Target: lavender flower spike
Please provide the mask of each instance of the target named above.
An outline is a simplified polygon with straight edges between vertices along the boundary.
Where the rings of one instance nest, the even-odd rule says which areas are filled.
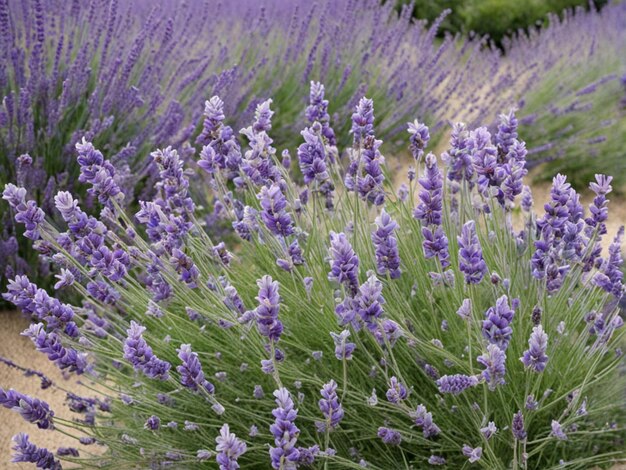
[[[26,230],[24,236],[33,240],[38,240],[40,237],[40,226],[44,221],[45,215],[42,209],[37,206],[36,202],[32,200],[26,201],[26,190],[23,188],[19,188],[12,184],[6,184],[3,193],[3,199],[7,200],[12,209],[16,211],[15,217],[15,221],[24,225]]]
[[[512,321],[515,311],[509,305],[507,296],[504,295],[496,301],[496,307],[490,307],[485,313],[486,318],[483,322],[482,326],[483,336],[492,344],[496,344],[502,351],[506,350],[512,335],[512,329],[510,325]]]
[[[380,215],[376,218],[375,222],[377,229],[373,232],[371,236],[375,249],[377,271],[379,275],[384,275],[389,274],[391,279],[395,279],[401,276],[400,261],[398,250],[397,239],[394,233],[397,229],[398,225],[383,208]]]
[[[181,382],[184,386],[194,390],[198,390],[198,386],[204,388],[209,394],[213,394],[215,390],[213,384],[206,380],[197,353],[193,352],[190,344],[181,344],[180,349],[178,349],[178,356],[183,363],[177,367],[177,371],[181,374]]]
[[[379,427],[377,435],[385,444],[390,445],[400,445],[402,439],[401,435],[398,431],[385,427]]]
[[[220,430],[220,435],[215,440],[217,444],[216,449],[218,453],[216,457],[216,461],[219,465],[220,470],[236,470],[240,468],[237,459],[246,452],[247,448],[246,444],[242,441],[234,434],[230,432],[229,425],[225,423]]]
[[[463,444],[462,452],[464,456],[468,457],[468,459],[470,463],[474,463],[480,460],[482,456],[482,447],[478,447],[474,448],[466,444],[464,446]]]
[[[461,235],[457,237],[459,248],[459,268],[464,274],[466,284],[479,284],[488,270],[483,258],[481,246],[477,235],[474,221],[470,220],[464,224],[461,231]]]
[[[127,331],[128,335],[124,343],[124,358],[130,362],[137,371],[141,371],[150,378],[165,380],[169,379],[169,370],[171,366],[168,362],[161,360],[153,353],[152,349],[143,338],[143,332],[147,329],[136,322],[131,321],[130,327]]]
[[[359,287],[358,277],[359,259],[353,249],[344,233],[340,233],[330,232],[330,238],[331,270],[328,275],[328,279],[343,284],[348,290],[353,297],[357,292]]]
[[[47,403],[20,393],[12,389],[6,390],[0,387],[0,406],[10,409],[18,413],[27,421],[31,423],[36,424],[39,429],[54,429],[53,420],[54,412],[50,410],[49,406]]]
[[[351,335],[349,330],[344,330],[339,334],[332,332],[330,334],[334,341],[335,345],[335,357],[340,360],[348,360],[352,359],[352,354],[356,346],[354,343],[347,342],[347,338]]]
[[[390,385],[388,391],[386,392],[386,396],[389,402],[394,404],[398,404],[407,398],[408,394],[406,387],[394,376],[390,378]]]
[[[366,137],[374,135],[374,113],[373,100],[363,97],[360,100],[352,117],[352,127],[350,132],[353,134],[354,143],[354,147],[358,147],[362,146]]]
[[[523,356],[519,359],[524,363],[525,367],[530,368],[536,372],[542,372],[545,368],[549,357],[545,353],[547,348],[548,336],[544,331],[542,325],[539,325],[534,327],[528,342],[529,347],[523,354]]]
[[[61,463],[55,459],[54,454],[47,449],[43,448],[39,448],[34,444],[29,441],[29,436],[24,433],[20,433],[12,437],[14,444],[12,448],[15,452],[11,461],[15,463],[26,462],[35,464],[37,468],[47,470],[61,470],[62,468]]]
[[[280,305],[279,286],[278,282],[273,280],[270,276],[266,275],[256,282],[260,290],[257,297],[259,304],[255,311],[259,332],[270,340],[274,341],[278,341],[283,330],[282,322],[278,320],[278,316]]]
[[[481,375],[488,384],[489,390],[494,391],[497,386],[505,383],[504,377],[506,372],[505,367],[506,355],[496,344],[489,344],[487,347],[487,352],[477,358],[477,362],[478,362],[485,367]]]
[[[424,154],[424,150],[428,144],[430,136],[428,127],[424,123],[419,123],[416,118],[413,122],[408,122],[408,132],[410,135],[409,139],[410,145],[410,150],[415,160],[420,161]]]
[[[324,385],[320,391],[322,398],[318,401],[318,405],[326,420],[323,421],[316,421],[315,425],[319,433],[322,433],[327,431],[331,431],[337,427],[344,416],[344,411],[339,401],[336,390],[337,390],[337,386],[336,381],[332,380]]]
[[[522,413],[520,409],[513,417],[511,429],[513,434],[514,438],[518,440],[523,441],[527,438],[527,433],[524,426],[524,418]]]
[[[476,376],[470,376],[459,374],[454,375],[446,375],[437,380],[436,383],[440,393],[447,393],[457,395],[469,388],[476,386],[479,382]]]
[[[554,420],[552,420],[551,425],[551,435],[560,440],[567,440],[568,438],[564,431],[563,430],[561,425],[558,421]]]
[[[294,407],[294,404],[289,392],[286,388],[280,388],[274,392],[275,401],[278,406],[272,411],[275,421],[270,427],[271,432],[275,438],[275,447],[270,447],[270,455],[272,468],[277,469],[281,469],[296,468],[295,462],[297,462],[299,457],[299,452],[295,445],[299,434],[299,430],[294,423],[297,416],[297,411]]]

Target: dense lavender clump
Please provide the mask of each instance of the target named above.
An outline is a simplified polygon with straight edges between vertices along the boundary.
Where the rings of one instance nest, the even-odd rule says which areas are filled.
[[[93,464],[93,454],[81,447],[97,443],[107,449],[97,457],[103,465],[145,468],[218,466],[222,468],[393,468],[425,465],[549,468],[558,467],[560,458],[575,466],[602,465],[624,453],[619,444],[625,435],[620,402],[624,385],[618,300],[623,295],[619,233],[607,253],[595,242],[606,220],[608,180],[599,175],[591,214],[587,218],[579,197],[562,177],[557,177],[551,199],[540,216],[525,210],[516,212],[520,174],[507,173],[507,167],[524,161],[523,124],[510,112],[493,131],[455,125],[452,147],[441,165],[433,154],[425,155],[426,129],[418,123],[410,137],[421,181],[405,183],[406,197],[395,199],[391,181],[381,180],[384,202],[346,189],[351,162],[344,157],[367,151],[375,133],[372,104],[363,99],[357,110],[351,151],[325,153],[326,180],[321,184],[294,179],[285,153],[282,167],[272,143],[282,109],[259,97],[242,135],[229,134],[227,112],[219,99],[208,100],[195,156],[205,185],[195,185],[192,145],[153,151],[153,195],[142,200],[134,219],[123,207],[108,178],[118,176],[95,146],[80,143],[84,179],[102,201],[98,215],[89,215],[69,191],[60,191],[51,199],[62,220],[38,220],[36,245],[58,268],[59,293],[76,293],[74,305],[63,303],[22,275],[14,276],[3,295],[33,321],[26,333],[40,350],[67,373],[86,373],[85,394],[67,394],[72,419],[61,419],[36,399],[1,390],[5,405],[36,424],[78,436],[78,445],[61,448],[54,457],[21,439],[19,458],[54,468],[57,459]],[[307,151],[336,148],[322,125],[331,119],[322,87],[313,84],[307,112],[316,140]],[[208,231],[195,194],[210,191],[220,218],[231,223],[241,238],[221,239]],[[16,207],[29,197],[19,186],[7,186],[6,194]],[[354,182],[366,176],[357,166]]]

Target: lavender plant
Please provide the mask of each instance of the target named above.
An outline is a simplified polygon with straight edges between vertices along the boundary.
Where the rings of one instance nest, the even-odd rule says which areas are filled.
[[[15,437],[15,460],[33,462],[41,468],[57,468],[63,460],[81,465],[232,469],[241,468],[405,468],[444,464],[454,469],[471,463],[487,468],[586,468],[624,459],[625,415],[621,317],[616,304],[624,294],[618,233],[607,257],[599,249],[611,180],[599,174],[593,187],[601,194],[585,220],[577,194],[561,175],[556,177],[551,201],[539,219],[530,211],[531,194],[513,191],[523,174],[509,170],[524,158],[523,145],[513,134],[493,136],[483,127],[468,133],[462,151],[455,136],[445,159],[417,153],[416,167],[400,197],[395,195],[377,146],[374,102],[362,99],[352,118],[353,144],[341,153],[333,141],[332,121],[316,121],[302,135],[303,169],[324,168],[302,185],[295,182],[273,146],[271,103],[261,103],[241,142],[232,134],[225,145],[210,118],[205,125],[202,159],[223,149],[242,158],[235,166],[215,157],[212,165],[199,165],[242,239],[236,248],[210,238],[197,218],[183,162],[175,148],[167,148],[151,153],[158,176],[155,198],[142,201],[135,216],[125,212],[115,173],[90,186],[103,205],[99,217],[87,215],[69,192],[58,192],[54,203],[66,224],[56,225],[12,183],[2,193],[36,242],[69,273],[66,284],[82,296],[82,305],[62,304],[23,276],[14,277],[3,296],[33,318],[34,325],[24,333],[59,367],[83,375],[85,397],[70,396],[71,408],[84,416],[71,422],[57,419],[48,406],[16,391],[2,389],[0,397],[28,421],[76,434],[74,428],[86,433],[71,451],[38,449],[23,433]],[[106,447],[104,454],[90,451],[94,442]],[[82,142],[77,153],[94,148]],[[83,172],[94,169],[81,159]],[[457,158],[467,162],[460,173]]]

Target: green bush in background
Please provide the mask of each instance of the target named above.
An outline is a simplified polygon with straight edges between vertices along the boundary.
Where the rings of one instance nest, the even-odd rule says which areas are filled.
[[[412,2],[408,0],[396,0],[398,9],[413,2],[413,16],[419,19],[434,21],[445,9],[450,9],[451,13],[442,21],[440,32],[465,33],[472,31],[481,35],[487,35],[499,45],[503,37],[520,29],[535,25],[539,22],[545,22],[547,13],[560,12],[566,9],[580,6],[587,7],[591,4],[598,8],[608,4],[607,0],[488,0],[419,0]]]

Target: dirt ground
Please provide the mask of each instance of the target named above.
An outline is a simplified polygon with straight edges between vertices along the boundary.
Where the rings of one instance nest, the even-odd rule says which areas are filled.
[[[11,311],[0,312],[0,356],[11,360],[19,365],[40,371],[53,381],[58,386],[79,393],[81,387],[72,380],[66,380],[55,366],[49,361],[45,355],[36,351],[29,339],[19,335],[28,325],[28,321],[22,317],[19,313]],[[39,446],[46,447],[52,451],[62,446],[80,447],[75,440],[60,433],[48,430],[40,430],[35,425],[25,422],[20,415],[10,410],[0,407],[0,469],[19,469],[32,470],[33,464],[18,464],[10,463],[12,445],[11,437],[19,432],[25,432],[29,434],[32,442]],[[0,364],[0,386],[6,389],[13,388],[20,392],[46,401],[57,416],[67,419],[73,419],[72,414],[64,404],[65,393],[56,387],[51,387],[45,390],[40,389],[40,380],[36,377],[26,377],[19,371]],[[65,463],[64,468],[72,468]]]

